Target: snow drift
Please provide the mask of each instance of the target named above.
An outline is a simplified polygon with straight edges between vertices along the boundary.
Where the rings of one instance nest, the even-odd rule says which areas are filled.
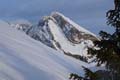
[[[40,42],[33,39],[28,36],[24,33],[13,28],[11,28],[9,24],[3,21],[0,21],[0,80],[68,80],[68,77],[71,72],[81,74],[79,75],[83,75],[84,74],[81,66],[92,67],[92,65],[88,65],[87,63],[80,61],[78,61],[63,54],[59,53],[59,51],[55,51],[55,50],[48,47]],[[56,27],[56,25],[51,21],[49,21],[49,24],[53,24],[54,25],[50,27]],[[57,28],[52,28],[55,29]]]

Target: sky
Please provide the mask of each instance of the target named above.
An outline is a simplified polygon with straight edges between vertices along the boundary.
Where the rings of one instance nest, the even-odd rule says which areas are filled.
[[[51,13],[52,12],[57,11],[63,14],[71,19],[75,22],[82,26],[83,27],[87,29],[96,34],[98,34],[100,30],[104,30],[110,32],[114,31],[113,30],[110,26],[106,25],[106,13],[109,9],[113,9],[113,0],[0,0],[0,19],[8,21],[15,20],[23,19],[28,20],[33,23],[37,23],[42,17],[43,16],[50,15]]]

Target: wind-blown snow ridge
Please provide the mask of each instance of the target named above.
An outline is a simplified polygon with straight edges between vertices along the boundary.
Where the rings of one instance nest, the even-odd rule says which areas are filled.
[[[0,21],[0,80],[69,80],[68,77],[71,72],[81,74],[79,75],[83,75],[84,74],[82,69],[81,66],[91,67],[94,65],[88,65],[88,64],[81,61],[78,61],[65,55],[58,52],[46,46],[40,42],[36,41],[28,36],[26,34],[16,30],[16,29],[11,28],[6,22],[2,21]]]

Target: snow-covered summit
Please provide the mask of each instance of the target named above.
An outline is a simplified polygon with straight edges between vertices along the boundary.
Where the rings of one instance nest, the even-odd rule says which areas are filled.
[[[96,38],[97,36],[95,34],[84,28],[73,21],[69,18],[64,16],[62,13],[57,12],[53,12],[52,11],[51,16],[55,17],[59,16],[69,23],[73,26],[80,31],[87,33],[85,34],[90,34],[95,36]]]

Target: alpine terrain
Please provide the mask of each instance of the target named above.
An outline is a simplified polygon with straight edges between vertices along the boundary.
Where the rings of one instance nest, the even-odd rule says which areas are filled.
[[[89,67],[87,68],[97,69],[93,67],[95,66],[91,64],[90,64],[80,61],[77,60],[61,53],[60,52],[48,47],[40,42],[33,39],[26,35],[26,34],[11,27],[7,22],[0,20],[0,80],[69,80],[69,74],[72,73],[77,73],[81,75],[82,76],[84,76],[84,72],[82,68],[82,66]],[[56,25],[52,26],[55,27]],[[42,26],[38,27],[41,28]],[[52,22],[52,20],[49,21]],[[48,27],[46,26],[45,26],[43,27]],[[63,40],[65,38],[64,36]],[[38,30],[40,30],[39,28]],[[46,35],[45,37],[47,37]],[[49,41],[51,41],[52,39]],[[67,43],[67,40],[66,41]]]
[[[94,34],[80,26],[68,18],[66,17],[62,14],[58,12],[54,12],[49,16],[45,16],[41,19],[37,25],[32,25],[28,22],[26,21],[23,23],[19,21],[19,23],[15,24],[13,24],[11,25],[18,29],[24,31],[25,31],[25,33],[34,39],[39,41],[50,47],[55,49],[61,52],[63,52],[67,55],[74,57],[74,58],[82,60],[86,62],[88,61],[87,58],[87,48],[89,47],[93,47],[93,45],[92,41],[97,40],[99,39]]]
[[[25,20],[18,20],[10,22],[7,22],[0,20],[0,80],[69,80],[69,76],[71,73],[75,73],[81,75],[79,76],[84,76],[84,73],[83,66],[90,69],[95,71],[100,68],[95,67],[95,64],[88,64],[87,53],[87,48],[90,47],[94,47],[92,41],[96,40],[100,40],[94,34],[87,30],[83,28],[62,14],[57,12],[53,12],[50,16],[45,16],[41,19],[37,25],[32,25],[29,21]]]

